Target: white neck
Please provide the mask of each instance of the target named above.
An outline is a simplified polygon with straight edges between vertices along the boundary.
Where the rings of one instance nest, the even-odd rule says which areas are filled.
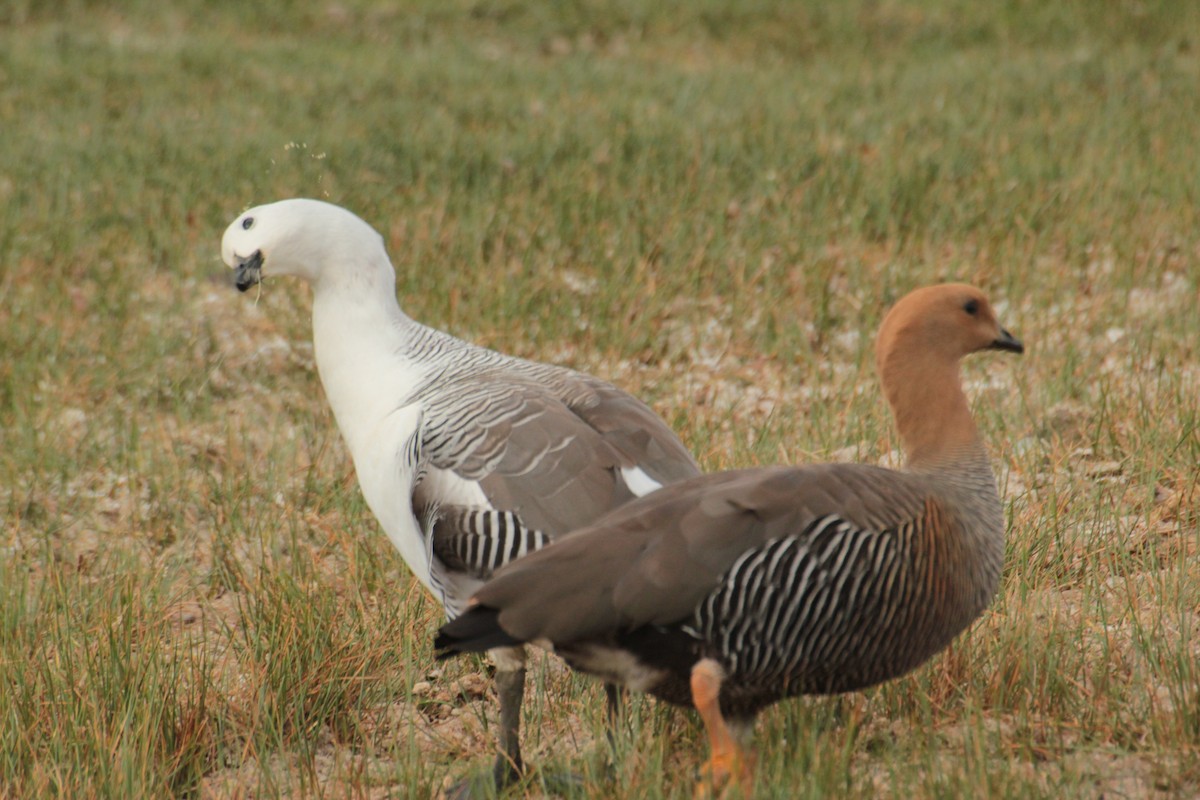
[[[396,300],[394,274],[389,263],[382,264],[363,263],[360,269],[342,271],[337,280],[323,280],[314,286],[313,315],[314,348],[317,366],[327,397],[352,454],[357,454],[370,441],[374,430],[386,416],[405,403],[425,371],[406,354],[408,335],[416,326],[401,310]]]
[[[419,441],[422,409],[411,400],[415,389],[422,383],[428,369],[410,356],[409,338],[421,328],[404,315],[396,300],[394,274],[385,256],[381,264],[376,258],[347,271],[341,280],[323,280],[314,286],[313,313],[314,352],[321,381],[339,427],[352,456],[363,495],[381,525],[415,575],[432,592],[441,597],[431,577],[425,541],[411,508],[410,497],[418,465],[406,459],[414,439]]]

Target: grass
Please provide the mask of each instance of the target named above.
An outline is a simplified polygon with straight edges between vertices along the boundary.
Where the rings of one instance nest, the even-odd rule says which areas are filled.
[[[350,207],[383,231],[399,274],[402,304],[414,317],[488,346],[601,374],[654,403],[710,469],[835,456],[877,461],[896,445],[873,375],[870,338],[889,302],[913,286],[950,278],[983,284],[1030,349],[1024,359],[976,358],[965,370],[1012,520],[1004,586],[992,610],[947,652],[910,677],[862,695],[782,703],[760,721],[762,797],[1186,797],[1200,792],[1200,254],[1196,124],[1200,116],[1199,7],[1171,2],[728,2],[497,2],[183,3],[0,2],[0,797],[437,796],[443,785],[489,764],[493,706],[479,662],[434,664],[429,644],[440,614],[411,580],[366,511],[312,366],[305,290],[270,282],[256,299],[237,296],[218,257],[220,231],[243,207],[289,195],[321,196]],[[584,796],[686,797],[704,744],[691,717],[635,697],[614,774],[605,774],[601,693],[548,659],[531,676],[526,748],[537,764],[582,775]],[[516,795],[546,793],[537,777]]]

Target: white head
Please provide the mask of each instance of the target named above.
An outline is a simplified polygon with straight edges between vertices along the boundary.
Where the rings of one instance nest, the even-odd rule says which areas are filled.
[[[222,258],[226,265],[235,270],[237,286],[242,292],[257,284],[263,276],[293,275],[304,279],[315,287],[338,273],[359,269],[365,264],[377,265],[380,261],[394,277],[379,234],[363,220],[339,206],[312,199],[290,199],[251,208],[243,213],[228,226],[222,238]]]

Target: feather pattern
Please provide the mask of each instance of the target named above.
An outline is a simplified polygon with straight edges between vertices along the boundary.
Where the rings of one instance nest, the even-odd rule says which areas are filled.
[[[626,483],[624,469],[636,468],[658,485],[699,473],[694,461],[662,421],[640,402],[602,381],[571,370],[510,357],[469,344],[410,321],[406,338],[406,352],[430,367],[426,377],[401,401],[422,407],[421,454],[428,470],[450,473],[462,484],[474,485],[474,502],[465,504],[439,490],[446,481],[419,481],[413,488],[414,508],[437,507],[422,531],[432,542],[435,571],[460,572],[473,579],[486,579],[496,568],[540,548],[557,535],[587,524],[608,510],[638,495],[647,487]],[[457,607],[467,596],[461,591],[446,606]]]

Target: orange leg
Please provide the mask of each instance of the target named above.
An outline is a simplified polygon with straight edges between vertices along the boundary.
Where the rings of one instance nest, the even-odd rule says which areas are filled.
[[[690,682],[693,702],[703,721],[709,738],[711,753],[710,758],[701,769],[701,780],[695,791],[696,798],[706,798],[716,795],[727,798],[734,785],[728,782],[735,774],[741,789],[741,796],[747,800],[752,797],[754,756],[743,749],[721,714],[719,703],[720,686],[724,678],[724,672],[718,663],[711,659],[703,659],[693,667]]]

